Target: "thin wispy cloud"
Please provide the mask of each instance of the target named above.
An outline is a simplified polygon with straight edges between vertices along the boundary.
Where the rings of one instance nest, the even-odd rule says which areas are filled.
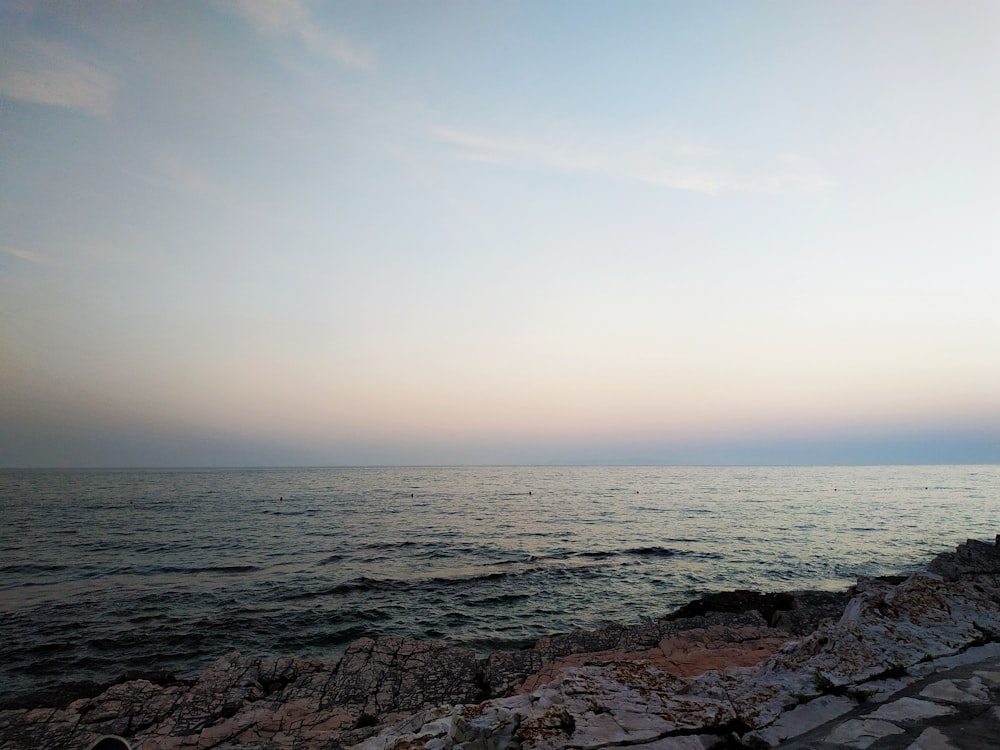
[[[145,257],[143,252],[137,250],[131,245],[120,245],[109,243],[80,243],[74,250],[83,262],[93,265],[120,265],[133,264]]]
[[[39,253],[16,247],[0,245],[0,252],[21,261],[34,265],[52,267],[57,267],[63,265],[60,261]]]
[[[719,150],[685,143],[670,145],[654,138],[622,138],[573,136],[548,140],[499,136],[439,126],[433,130],[433,137],[454,149],[458,158],[496,164],[591,174],[644,183],[670,189],[711,194],[727,192],[781,192],[823,189],[833,184],[806,159],[791,159],[786,155],[766,156],[723,152]]]
[[[165,150],[152,157],[148,169],[141,178],[147,183],[168,191],[183,200],[197,205],[210,206],[214,210],[256,221],[282,222],[282,214],[271,205],[248,199],[246,195],[240,192],[226,173],[213,171],[186,154],[177,151]]]
[[[11,45],[0,68],[0,95],[40,104],[65,108],[102,119],[110,114],[118,84],[111,74],[82,59],[69,48],[61,44],[35,39],[24,39]]]
[[[308,50],[332,58],[351,68],[366,70],[371,68],[373,64],[371,53],[342,34],[326,29],[313,18],[308,8],[298,0],[234,0],[228,6],[238,15],[253,26],[259,33],[269,35],[285,34],[297,37]]]
[[[207,201],[213,204],[226,204],[230,202],[230,196],[211,178],[191,161],[175,153],[164,152],[154,159],[153,169],[148,178],[151,183],[164,187],[185,198],[201,201]]]

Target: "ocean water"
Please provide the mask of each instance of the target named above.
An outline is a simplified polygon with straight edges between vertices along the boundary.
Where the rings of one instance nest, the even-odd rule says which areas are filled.
[[[969,537],[990,540],[1000,531],[1000,465],[980,466],[817,467],[502,467],[225,470],[0,471],[0,696],[6,698],[76,680],[106,681],[129,669],[194,673],[231,649],[254,654],[335,657],[356,637],[389,634],[442,639],[483,649],[518,646],[548,634],[658,617],[703,593],[736,588],[775,590],[845,588],[859,576],[912,572]]]

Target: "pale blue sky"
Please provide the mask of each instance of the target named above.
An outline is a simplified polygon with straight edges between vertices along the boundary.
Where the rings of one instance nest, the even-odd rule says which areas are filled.
[[[1000,461],[1000,116],[1000,5],[994,2],[309,2],[305,0],[190,2],[0,2],[0,466],[610,462],[771,463]]]

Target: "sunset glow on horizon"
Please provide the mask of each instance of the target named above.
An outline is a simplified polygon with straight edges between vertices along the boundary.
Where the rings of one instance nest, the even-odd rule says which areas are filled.
[[[1000,8],[993,2],[711,3],[488,2],[372,3],[242,0],[182,4],[105,1],[82,4],[7,2],[0,5],[0,467],[638,462],[675,463],[999,462],[1000,458],[1000,78]]]

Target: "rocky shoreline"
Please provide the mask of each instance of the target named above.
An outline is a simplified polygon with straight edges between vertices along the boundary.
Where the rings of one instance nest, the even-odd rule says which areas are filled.
[[[521,651],[496,651],[485,658],[461,646],[393,637],[357,640],[336,662],[290,657],[263,659],[228,653],[192,681],[178,680],[169,675],[131,675],[111,686],[77,685],[74,689],[7,703],[0,710],[0,750],[39,748],[85,748],[102,735],[121,735],[139,749],[199,748],[412,750],[636,747],[645,750],[698,750],[711,747],[770,747],[801,734],[868,701],[881,701],[965,651],[1000,641],[1000,535],[995,545],[973,540],[935,558],[925,571],[911,576],[864,579],[844,592],[724,593],[704,597],[659,620],[548,637]]]

